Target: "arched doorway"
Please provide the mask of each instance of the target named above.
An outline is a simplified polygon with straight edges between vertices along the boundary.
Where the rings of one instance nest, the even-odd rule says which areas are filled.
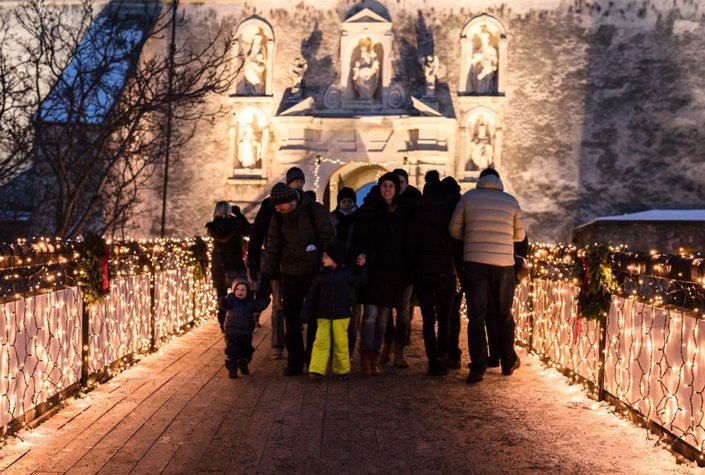
[[[364,198],[381,175],[389,171],[382,166],[374,163],[364,164],[355,163],[342,166],[332,174],[324,198],[324,204],[332,211],[337,206],[336,199],[338,191],[343,187],[349,187],[356,191],[357,197],[357,203],[360,207]]]

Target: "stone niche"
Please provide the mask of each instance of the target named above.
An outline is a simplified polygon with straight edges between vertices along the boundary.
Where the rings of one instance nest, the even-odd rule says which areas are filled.
[[[496,18],[488,14],[481,14],[468,21],[461,32],[460,44],[461,48],[461,64],[459,90],[459,94],[485,96],[504,95],[506,87],[507,45],[507,38],[506,31],[502,23]]]
[[[325,109],[344,110],[358,110],[376,112],[402,107],[406,94],[399,85],[392,83],[392,51],[394,38],[392,32],[392,23],[372,10],[365,8],[351,16],[342,23],[342,32],[340,40],[340,77],[338,83],[330,86],[324,95],[324,105]]]
[[[270,126],[266,116],[262,111],[254,107],[247,107],[233,115],[229,132],[228,160],[233,164],[233,180],[264,180],[267,160],[270,137]]]
[[[235,34],[236,42],[233,52],[235,59],[234,63],[239,72],[233,97],[249,97],[272,96],[273,75],[275,51],[275,43],[273,31],[269,23],[258,17],[250,17],[239,25]]]
[[[502,135],[501,116],[498,111],[482,105],[479,105],[469,110],[464,116],[460,128],[459,158],[458,162],[459,168],[456,172],[456,176],[460,177],[464,181],[476,181],[481,171],[486,168],[491,167],[499,170],[501,166],[501,150]]]

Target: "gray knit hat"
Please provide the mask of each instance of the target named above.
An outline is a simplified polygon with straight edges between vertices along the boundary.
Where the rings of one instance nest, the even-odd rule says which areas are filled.
[[[287,171],[286,176],[286,183],[288,184],[297,179],[300,179],[305,181],[305,177],[304,173],[300,168],[296,167],[292,167]]]
[[[272,189],[270,197],[270,201],[273,206],[280,204],[287,203],[296,200],[297,195],[294,190],[284,183],[281,182],[276,184]]]

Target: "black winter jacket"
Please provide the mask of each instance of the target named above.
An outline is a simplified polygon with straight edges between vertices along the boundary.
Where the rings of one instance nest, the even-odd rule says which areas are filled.
[[[224,300],[223,306],[227,311],[224,323],[224,329],[225,333],[230,335],[241,334],[249,335],[255,330],[255,313],[265,310],[269,304],[270,299],[254,299],[250,296],[244,299],[238,299],[233,293],[229,293]]]
[[[250,232],[250,224],[243,215],[233,215],[225,218],[215,218],[213,221],[206,223],[207,234],[214,239],[214,244],[211,262],[211,273],[214,286],[224,293],[230,285],[226,280],[226,272],[244,272],[245,268],[243,257],[242,236],[247,236]]]
[[[412,272],[415,278],[424,275],[456,275],[457,271],[453,254],[454,248],[462,243],[451,237],[448,231],[448,227],[455,205],[455,201],[452,197],[435,193],[425,193],[413,211],[409,235],[410,239],[409,247],[410,251]]]
[[[365,254],[368,271],[368,284],[358,292],[359,303],[396,307],[400,304],[401,291],[408,281],[406,248],[409,219],[409,208],[398,205],[395,211],[390,212],[378,191],[369,198],[358,211],[353,232],[352,255]]]
[[[300,198],[296,208],[286,216],[276,212],[272,218],[268,233],[266,255],[262,270],[263,275],[273,276],[279,273],[298,276],[312,275],[320,268],[322,249],[330,242],[334,240],[334,229],[327,212],[322,204],[312,201],[308,194],[299,194]]]
[[[324,268],[316,274],[304,302],[302,313],[302,322],[308,322],[319,318],[332,319],[350,318],[351,314],[350,286],[359,287],[365,285],[367,280],[367,268],[356,265],[349,267],[339,267],[335,269]]]

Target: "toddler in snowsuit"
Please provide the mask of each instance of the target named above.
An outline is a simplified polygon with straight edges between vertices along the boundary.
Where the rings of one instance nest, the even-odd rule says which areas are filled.
[[[257,299],[251,295],[249,282],[243,278],[233,280],[232,292],[228,294],[224,300],[223,305],[226,310],[226,314],[224,322],[224,328],[226,345],[225,354],[225,365],[228,370],[230,378],[238,378],[238,368],[243,375],[249,375],[248,365],[255,350],[252,345],[253,333],[256,324],[255,313],[263,311],[269,305],[270,299]]]
[[[321,379],[326,373],[332,344],[333,348],[333,373],[341,380],[347,379],[350,369],[350,359],[348,345],[348,329],[351,313],[351,306],[349,286],[365,286],[367,279],[367,272],[365,266],[365,255],[357,256],[356,264],[353,268],[345,266],[346,248],[344,243],[334,241],[325,248],[321,258],[323,267],[316,275],[305,299],[302,314],[302,321],[309,322],[316,317],[318,325],[308,373],[311,380]]]

